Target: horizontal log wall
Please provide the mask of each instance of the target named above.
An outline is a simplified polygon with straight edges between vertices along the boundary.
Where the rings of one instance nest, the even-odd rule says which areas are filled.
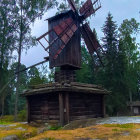
[[[69,112],[70,114],[70,118],[71,122],[73,120],[89,118],[96,117],[102,117],[103,115],[102,101],[103,95],[98,95],[94,94],[96,95],[90,94],[76,93],[74,94],[69,94],[69,102],[70,108]]]
[[[31,121],[40,122],[46,122],[52,120],[59,120],[59,105],[58,94],[54,93],[50,94],[42,95],[36,95],[28,98],[28,99],[30,106],[30,116],[29,120]]]

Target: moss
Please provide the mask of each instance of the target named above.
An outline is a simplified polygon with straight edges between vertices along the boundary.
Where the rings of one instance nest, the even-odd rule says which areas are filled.
[[[63,128],[60,126],[51,126],[49,130],[61,130]]]
[[[134,126],[134,124],[105,124],[102,126],[108,127],[112,127],[125,128],[133,128]]]
[[[112,131],[120,131],[117,129],[112,129]]]
[[[8,115],[0,117],[0,121],[3,122],[1,121],[6,122],[14,122],[14,116],[12,115]]]
[[[4,137],[11,135],[17,135],[19,138],[20,139],[22,140],[33,137],[37,135],[37,128],[33,127],[32,126],[18,123],[11,123],[11,125],[7,127],[4,128],[4,127],[0,129],[0,139],[2,139]]]

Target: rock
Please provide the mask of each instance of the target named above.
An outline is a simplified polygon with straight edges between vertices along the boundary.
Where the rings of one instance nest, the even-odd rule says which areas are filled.
[[[4,128],[8,126],[6,125],[0,125],[0,128]]]
[[[27,130],[21,127],[17,127],[19,128],[16,128],[16,130],[26,131]]]
[[[31,133],[25,133],[25,134],[22,136],[26,139],[31,137]]]
[[[7,127],[12,127],[17,125],[15,124],[9,124],[11,125],[7,125]]]
[[[19,140],[19,138],[15,135],[11,135],[9,136],[5,137],[1,140]]]
[[[46,128],[39,128],[37,132],[37,134],[40,134],[44,132],[45,130],[46,132]]]
[[[28,122],[18,122],[21,124],[28,124]]]
[[[128,131],[124,132],[121,134],[124,136],[129,136],[130,134],[130,132],[126,132]]]

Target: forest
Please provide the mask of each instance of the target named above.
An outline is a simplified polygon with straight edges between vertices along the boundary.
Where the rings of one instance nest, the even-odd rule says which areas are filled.
[[[22,93],[33,85],[35,85],[53,82],[55,69],[49,69],[48,64],[41,65],[40,67],[35,67],[23,72],[16,74],[16,72],[26,68],[26,66],[21,63],[21,55],[23,51],[27,51],[32,47],[37,45],[36,37],[32,36],[31,31],[31,25],[38,19],[42,19],[43,15],[51,9],[56,7],[59,3],[55,0],[51,1],[41,0],[36,1],[22,0],[1,0],[0,5],[0,116],[7,115],[15,115],[15,121],[19,113],[26,114],[26,99],[19,95]],[[76,72],[76,78],[77,82],[101,85],[109,91],[111,92],[106,98],[106,114],[110,116],[122,115],[126,115],[128,113],[127,104],[129,102],[140,100],[140,52],[138,36],[140,33],[140,23],[134,18],[128,19],[124,19],[122,23],[119,26],[116,21],[115,22],[113,16],[109,11],[108,14],[106,12],[106,19],[103,24],[101,30],[104,36],[100,40],[97,35],[97,37],[102,47],[99,51],[103,64],[101,64],[96,54],[90,55],[87,50],[84,43],[82,43],[82,69]],[[64,1],[57,8],[59,13],[60,12],[68,8]],[[76,0],[77,5],[80,6],[81,2],[82,1]],[[93,29],[95,32],[97,31]]]

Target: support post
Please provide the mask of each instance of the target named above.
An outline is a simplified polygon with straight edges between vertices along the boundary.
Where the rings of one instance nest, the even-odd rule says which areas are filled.
[[[105,95],[102,95],[102,109],[103,117],[105,117],[105,111],[106,113],[105,108]]]
[[[69,95],[70,94],[66,93],[65,98],[65,103],[66,115],[66,121],[65,119],[66,123],[69,123]]]
[[[29,124],[30,122],[30,107],[29,98],[26,99],[27,103],[27,120]]]
[[[60,125],[63,126],[64,124],[64,109],[63,98],[63,94],[61,93],[59,93],[59,107],[60,121]]]

